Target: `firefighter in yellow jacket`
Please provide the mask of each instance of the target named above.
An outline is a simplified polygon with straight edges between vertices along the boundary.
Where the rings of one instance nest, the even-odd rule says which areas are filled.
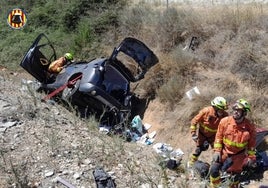
[[[73,59],[73,55],[71,53],[67,53],[62,57],[61,57],[50,64],[48,70],[51,73],[57,73],[61,72],[61,71],[64,67],[64,65],[66,65],[68,61],[72,61]]]
[[[211,102],[211,106],[206,107],[199,111],[199,112],[191,121],[191,127],[190,127],[192,138],[196,144],[196,148],[190,158],[189,165],[192,166],[198,159],[202,151],[206,151],[208,149],[209,145],[213,147],[216,131],[217,132],[218,125],[221,119],[224,117],[228,116],[228,114],[225,110],[229,109],[228,108],[226,99],[222,97],[219,96],[214,98]]]
[[[221,184],[220,177],[220,172],[230,172],[233,174],[238,174],[242,172],[244,166],[254,167],[256,164],[255,148],[256,142],[256,134],[255,125],[250,122],[246,117],[247,114],[250,110],[250,106],[248,102],[244,99],[238,99],[232,107],[233,111],[233,115],[222,119],[219,125],[217,133],[215,137],[213,160],[210,171],[210,181],[212,187],[217,187]],[[235,188],[239,186],[239,181],[238,176],[234,176],[233,180],[229,186]]]

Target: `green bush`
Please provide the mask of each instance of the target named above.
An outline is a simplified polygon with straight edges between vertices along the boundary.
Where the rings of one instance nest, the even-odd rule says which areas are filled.
[[[108,32],[111,28],[115,28],[119,26],[118,20],[118,16],[116,12],[112,11],[109,11],[102,13],[98,18],[94,20],[93,24],[93,28],[96,34],[100,35]]]

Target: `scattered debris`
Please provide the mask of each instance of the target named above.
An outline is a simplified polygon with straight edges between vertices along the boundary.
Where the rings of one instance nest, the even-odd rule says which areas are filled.
[[[180,149],[173,150],[173,149],[169,144],[163,143],[156,143],[153,147],[153,148],[158,154],[164,158],[164,160],[160,163],[165,164],[163,165],[170,169],[175,169],[180,165],[182,158],[184,154],[184,152]]]
[[[62,178],[61,177],[57,177],[56,180],[56,181],[61,183],[67,187],[70,188],[77,188]]]
[[[143,134],[144,130],[143,132],[143,124],[141,119],[139,115],[136,115],[133,119],[131,123],[131,127],[136,130],[141,134]]]
[[[198,47],[200,43],[200,40],[195,36],[193,36],[190,41],[189,45],[187,45],[182,49],[185,50],[190,50],[195,51]]]
[[[116,186],[115,182],[114,181],[110,175],[106,172],[105,171],[103,168],[99,167],[97,168],[93,171],[93,173],[94,179],[96,183],[97,188],[115,188]]]
[[[0,121],[0,133],[3,132],[5,132],[7,128],[13,127],[13,126],[17,125],[18,122],[16,121],[12,122],[8,121],[8,122],[1,123]]]
[[[150,145],[154,142],[154,138],[156,134],[156,131],[152,131],[154,132],[148,133],[150,134],[146,133],[143,135],[141,137],[137,142],[138,143],[149,145]]]
[[[151,125],[147,123],[145,123],[144,126],[144,128],[146,131],[150,129],[151,127]]]
[[[100,126],[99,129],[100,134],[101,133],[108,134],[110,132],[111,128],[110,126]]]
[[[200,91],[199,91],[198,87],[195,86],[195,87],[191,89],[186,92],[186,96],[190,99],[188,100],[192,100],[196,95],[200,95]]]
[[[163,143],[156,143],[155,145],[154,143],[153,149],[159,154],[164,157],[168,157],[169,155],[173,150],[173,149],[169,144]]]

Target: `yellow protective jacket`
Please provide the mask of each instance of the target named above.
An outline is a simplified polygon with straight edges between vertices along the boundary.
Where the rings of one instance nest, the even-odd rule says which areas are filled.
[[[48,71],[52,73],[58,73],[62,70],[64,65],[65,65],[66,61],[65,57],[60,57],[60,58],[56,60],[49,65]]]
[[[208,106],[199,111],[199,112],[191,121],[191,133],[196,132],[197,128],[198,128],[197,125],[199,125],[199,133],[200,131],[202,135],[208,138],[214,136],[216,134],[220,120],[224,117],[228,116],[228,113],[224,111],[224,113],[222,117],[217,117],[215,109],[211,106]]]
[[[214,148],[214,150],[219,152],[223,152],[223,154],[232,155],[238,154],[244,151],[247,152],[249,158],[255,158],[256,135],[256,132],[255,125],[251,123],[248,119],[244,119],[241,123],[237,124],[234,119],[232,115],[222,119],[219,125],[217,133],[215,137]]]

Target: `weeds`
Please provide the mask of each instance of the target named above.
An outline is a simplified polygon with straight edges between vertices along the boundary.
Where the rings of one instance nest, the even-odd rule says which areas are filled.
[[[25,170],[27,169],[25,169],[27,165],[28,164],[23,164],[20,166],[15,166],[11,160],[10,158],[9,164],[10,162],[11,170],[11,171],[13,175],[13,181],[15,182],[16,186],[18,186],[20,188],[25,188],[29,187],[28,184],[29,183],[28,179],[27,174],[24,174]]]
[[[29,186],[28,187],[29,182],[27,174],[23,173],[26,171],[27,166],[27,162],[20,161],[22,162],[19,164],[14,164],[14,160],[13,162],[12,156],[5,156],[8,155],[6,151],[3,151],[1,148],[0,153],[1,157],[3,162],[3,164],[1,164],[1,170],[7,173],[8,174],[6,178],[5,178],[8,184],[14,186],[21,188],[28,188]],[[15,163],[18,163],[17,160]]]
[[[123,1],[120,5],[114,4],[109,10],[112,0],[104,5],[102,1],[93,9],[86,1],[63,4],[49,0],[45,2],[27,3],[22,4],[28,11],[32,21],[21,31],[10,31],[7,25],[0,23],[1,28],[0,37],[6,40],[1,40],[0,45],[1,65],[5,66],[12,70],[20,70],[19,64],[25,52],[29,47],[33,38],[41,32],[46,32],[55,44],[57,51],[61,53],[67,50],[76,51],[76,58],[89,59],[110,46],[114,47],[115,42],[126,36],[132,36],[140,39],[151,46],[158,56],[160,63],[148,72],[144,80],[137,84],[137,90],[141,90],[146,98],[159,99],[173,108],[160,109],[156,106],[156,113],[152,116],[160,116],[158,112],[162,110],[165,112],[157,123],[161,124],[172,113],[171,109],[176,112],[172,118],[177,120],[169,124],[166,128],[175,135],[172,139],[176,143],[181,135],[187,136],[189,122],[191,118],[202,106],[209,105],[210,100],[216,96],[221,95],[229,99],[230,103],[241,97],[247,98],[252,106],[252,111],[248,116],[260,127],[267,127],[268,120],[266,116],[267,108],[267,37],[267,6],[255,3],[248,5],[236,4],[236,6],[214,6],[203,8],[186,7],[185,9],[170,6],[164,9],[150,5],[146,5],[141,2],[138,6],[128,6],[122,8]],[[18,110],[7,115],[26,115],[24,132],[31,131],[31,128],[38,128],[35,132],[28,135],[33,141],[37,140],[38,144],[32,144],[37,147],[43,147],[55,153],[62,148],[64,139],[64,148],[70,149],[69,156],[78,159],[80,165],[84,159],[91,158],[92,166],[103,165],[112,170],[117,170],[120,177],[121,185],[136,187],[143,183],[156,188],[161,182],[164,187],[188,187],[189,180],[176,176],[176,185],[170,183],[170,172],[163,166],[159,166],[157,161],[152,160],[142,155],[143,150],[137,150],[137,146],[131,143],[126,144],[120,137],[103,135],[98,132],[98,124],[93,117],[86,120],[76,116],[76,109],[71,109],[70,113],[50,106],[45,107],[39,104],[39,98],[31,87],[27,87],[27,96],[18,97]],[[6,158],[12,151],[7,151],[3,149],[0,153],[1,157],[1,169],[10,177],[9,184],[27,188],[28,177],[26,164],[21,164]],[[201,43],[192,51],[182,50],[186,42],[193,36],[197,36]],[[191,101],[186,98],[184,92],[196,85],[201,90],[201,95]],[[13,1],[3,3],[3,10],[10,8]],[[178,173],[187,176],[187,171],[182,167]],[[0,80],[7,82],[11,77],[7,74]],[[45,150],[42,154],[47,161],[50,161]],[[140,153],[136,156],[130,151],[131,149]],[[55,168],[60,169],[59,163],[54,162]],[[66,113],[66,117],[59,120],[59,116]],[[1,92],[10,85],[3,85]],[[117,11],[120,6],[124,11]],[[62,12],[55,11],[64,8]],[[31,144],[30,139],[26,144]],[[186,149],[191,148],[186,144]],[[86,170],[92,170],[88,166]],[[119,168],[120,164],[124,167]],[[36,159],[38,163],[42,163]]]

